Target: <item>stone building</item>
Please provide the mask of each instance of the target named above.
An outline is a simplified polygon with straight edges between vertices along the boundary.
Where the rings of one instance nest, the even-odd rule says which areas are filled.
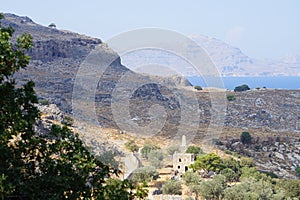
[[[181,174],[185,173],[188,169],[188,166],[193,163],[194,163],[195,158],[194,154],[186,153],[179,153],[175,152],[173,155],[173,169],[175,172],[179,172]]]

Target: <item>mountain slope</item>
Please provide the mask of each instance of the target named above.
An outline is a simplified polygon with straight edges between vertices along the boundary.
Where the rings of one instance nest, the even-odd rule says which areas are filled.
[[[114,55],[118,58],[107,68],[102,77],[99,77],[99,81],[95,95],[96,108],[99,122],[103,125],[115,126],[111,108],[112,96],[114,91],[120,82],[124,81],[124,74],[134,74],[135,78],[124,83],[128,85],[138,85],[135,91],[126,91],[131,93],[130,100],[130,109],[133,109],[130,114],[133,119],[141,119],[135,122],[141,124],[147,124],[151,118],[147,110],[153,105],[160,105],[165,108],[167,113],[170,124],[166,123],[165,134],[171,131],[180,121],[180,113],[181,105],[185,104],[189,105],[193,96],[193,92],[188,92],[184,89],[179,88],[178,85],[188,86],[190,84],[181,78],[161,78],[144,76],[143,74],[135,74],[121,64],[120,58],[99,39],[92,38],[74,33],[41,26],[35,23],[27,17],[20,17],[10,14],[4,14],[3,25],[10,25],[14,27],[17,35],[28,31],[33,37],[33,47],[30,52],[32,60],[29,66],[17,75],[19,81],[31,79],[36,82],[36,89],[40,98],[49,100],[50,102],[58,105],[63,111],[72,113],[71,104],[74,80],[78,69],[81,63],[92,50],[98,45],[104,56]],[[237,128],[250,128],[254,126],[257,128],[263,128],[267,127],[271,130],[279,129],[283,131],[289,131],[298,130],[298,122],[297,118],[299,109],[299,91],[288,91],[280,90],[274,91],[262,90],[240,95],[233,104],[229,104],[227,109],[226,126]],[[231,66],[236,64],[247,65],[253,64],[255,61],[242,54],[240,50],[231,48],[229,45],[225,45],[220,41],[203,37],[201,38],[203,45],[210,49],[213,43],[216,49],[210,53],[216,57],[224,57],[225,53],[221,52],[232,52],[236,56],[228,57],[226,62],[218,61],[219,65],[224,65]],[[208,91],[197,93],[201,100],[199,105],[201,116],[200,123],[208,125],[211,115],[212,109]],[[265,101],[265,107],[256,107],[256,99],[269,99]],[[179,91],[184,93],[187,102],[180,102],[178,98]],[[235,70],[246,71],[246,69],[238,66]],[[295,63],[299,60],[288,58]],[[156,54],[151,55],[154,59]],[[166,58],[165,62],[170,62]],[[284,103],[285,96],[287,98]],[[291,61],[284,61],[290,63]]]
[[[30,33],[33,37],[33,46],[29,53],[32,58],[30,65],[16,76],[17,80],[21,82],[25,80],[32,79],[36,84],[36,90],[40,99],[46,99],[55,104],[64,112],[72,113],[72,95],[75,77],[80,65],[93,49],[98,48],[102,51],[100,58],[116,56],[116,60],[107,68],[99,79],[93,101],[99,125],[123,129],[116,122],[119,117],[126,124],[133,127],[138,125],[135,134],[146,135],[153,128],[158,128],[158,132],[154,136],[158,135],[171,140],[176,140],[178,129],[185,131],[187,139],[195,139],[195,143],[203,142],[203,137],[208,135],[208,129],[213,119],[224,116],[224,123],[214,124],[213,135],[208,136],[214,139],[223,138],[225,141],[233,137],[231,146],[235,147],[235,142],[242,131],[250,131],[258,145],[273,144],[274,137],[281,142],[299,141],[300,121],[299,114],[300,106],[300,90],[270,90],[266,89],[254,90],[238,93],[227,91],[227,95],[234,95],[233,101],[227,101],[225,91],[204,89],[203,91],[195,91],[183,77],[167,78],[151,77],[135,73],[121,64],[121,59],[105,44],[99,39],[92,38],[74,33],[41,26],[26,17],[20,17],[10,14],[5,14],[2,22],[4,26],[10,25],[14,27],[17,35],[26,32]],[[214,59],[218,67],[225,66],[223,75],[237,75],[250,75],[255,68],[257,61],[246,56],[238,49],[225,45],[220,41],[203,37],[201,42]],[[128,102],[120,103],[117,111],[125,109],[128,118],[124,120],[124,116],[114,115],[112,108],[113,103],[120,100],[112,97],[116,91],[129,98]],[[297,66],[298,59],[293,57],[286,57],[279,66]],[[150,52],[153,59],[157,58],[171,66],[174,60],[168,60],[161,54]],[[162,127],[156,127],[144,128],[156,119],[161,120]],[[134,79],[124,79],[125,75],[134,75]],[[223,129],[221,136],[215,133],[218,129]],[[88,132],[87,127],[78,127],[84,132]],[[213,103],[212,96],[218,96],[217,100]],[[82,110],[84,111],[86,102],[82,102]],[[191,104],[193,100],[197,100],[197,104]],[[90,116],[82,115],[83,119]],[[227,56],[229,51],[233,56]],[[137,87],[125,88],[132,85]],[[295,166],[290,166],[290,171]],[[294,163],[293,158],[289,162]],[[260,155],[257,159],[262,160]],[[254,67],[249,70],[250,65]],[[195,138],[192,137],[195,131]],[[217,112],[221,112],[219,116]]]
[[[74,79],[80,65],[86,57],[96,46],[100,45],[104,52],[114,54],[114,52],[108,49],[104,43],[99,39],[89,37],[71,32],[48,27],[45,27],[35,23],[27,17],[21,17],[11,14],[4,14],[4,18],[2,21],[3,26],[12,26],[15,30],[14,36],[24,33],[30,33],[33,39],[33,45],[29,52],[31,59],[29,66],[15,76],[21,80],[33,80],[36,84],[36,89],[40,98],[46,99],[57,105],[63,110],[67,112],[71,112],[71,101]],[[128,69],[121,65],[119,60],[112,63],[112,67],[116,72],[123,71]]]
[[[291,55],[284,58],[280,60],[260,60],[251,58],[246,55],[239,49],[231,46],[220,40],[213,38],[199,35],[195,35],[191,37],[191,38],[207,51],[209,55],[216,65],[220,72],[224,76],[300,76],[300,61],[299,56]]]

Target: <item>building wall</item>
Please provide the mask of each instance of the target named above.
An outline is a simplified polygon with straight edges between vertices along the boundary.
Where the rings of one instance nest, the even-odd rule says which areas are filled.
[[[175,152],[173,156],[173,169],[174,171],[178,171],[180,173],[184,173],[188,170],[188,166],[194,162],[194,156],[193,154],[183,153],[177,153]]]

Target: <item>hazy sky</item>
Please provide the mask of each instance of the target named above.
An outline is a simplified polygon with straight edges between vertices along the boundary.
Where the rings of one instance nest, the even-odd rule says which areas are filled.
[[[36,22],[46,26],[53,22],[61,29],[65,29],[100,38],[104,40],[122,32],[138,28],[149,27],[154,27],[165,28],[177,31],[187,35],[200,34],[217,38],[226,42],[239,48],[250,57],[259,58],[280,58],[288,54],[300,54],[300,0],[196,0],[192,1],[160,0],[153,0],[149,1],[137,0],[118,1],[114,0],[99,1],[60,0],[43,1],[39,0],[0,0],[1,12],[7,12],[29,17]]]

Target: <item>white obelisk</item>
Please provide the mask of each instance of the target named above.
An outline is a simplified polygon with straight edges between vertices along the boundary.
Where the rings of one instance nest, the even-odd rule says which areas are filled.
[[[186,148],[186,136],[184,135],[182,135],[181,145],[180,148],[181,152],[185,152]]]

